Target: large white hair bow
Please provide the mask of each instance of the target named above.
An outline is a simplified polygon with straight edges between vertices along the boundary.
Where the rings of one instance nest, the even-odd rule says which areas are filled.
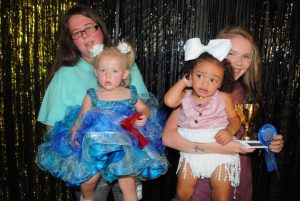
[[[125,54],[129,53],[132,49],[131,48],[128,44],[129,43],[124,42],[120,42],[117,47],[117,48],[121,53]]]
[[[90,55],[91,57],[95,57],[103,51],[104,45],[102,44],[97,44],[93,46],[92,49],[88,50],[90,51]]]
[[[91,57],[95,57],[100,54],[103,50],[104,49],[104,45],[102,44],[97,44],[93,46],[89,51],[90,51],[90,55]],[[132,50],[130,46],[125,42],[120,42],[117,47],[117,48],[121,53],[126,54],[130,52]]]
[[[200,38],[194,38],[187,40],[187,41],[184,46],[185,56],[185,61],[187,61],[195,59],[205,52],[207,52],[220,61],[222,61],[228,54],[231,48],[231,43],[229,39],[218,39],[210,40],[207,46],[201,44],[201,42]]]

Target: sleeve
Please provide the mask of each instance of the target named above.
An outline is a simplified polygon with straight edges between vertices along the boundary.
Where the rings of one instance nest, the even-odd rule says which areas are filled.
[[[67,108],[64,103],[64,100],[62,100],[66,97],[62,95],[66,93],[64,84],[63,79],[63,73],[62,71],[58,71],[54,76],[51,81],[46,90],[46,92],[43,98],[39,113],[37,121],[38,121],[46,125],[53,126],[54,126],[55,122],[62,120],[65,114]]]
[[[134,63],[130,70],[131,82],[130,84],[134,86],[137,90],[138,95],[143,98],[149,98],[148,90],[147,89],[144,82],[141,74],[136,64],[137,63]]]

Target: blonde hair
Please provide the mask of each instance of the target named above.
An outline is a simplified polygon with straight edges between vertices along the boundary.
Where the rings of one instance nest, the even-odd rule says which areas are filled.
[[[244,27],[238,26],[234,26],[232,27],[227,27],[221,30],[218,35],[217,38],[226,39],[231,39],[238,35],[244,38],[250,42],[252,46],[252,60],[249,68],[248,69],[241,78],[239,78],[243,85],[245,89],[245,102],[255,102],[260,101],[261,91],[261,62],[259,50],[257,45],[252,34],[249,30]]]
[[[130,51],[123,53],[117,46],[105,47],[103,49],[97,56],[93,58],[93,66],[97,71],[99,62],[102,58],[103,57],[107,55],[120,58],[124,63],[125,67],[125,69],[130,71],[131,67],[133,64],[135,60],[135,50],[134,50],[132,45],[128,43],[126,44],[130,47]],[[129,75],[126,79],[125,78],[121,84],[121,86],[129,86],[130,82],[130,73]]]

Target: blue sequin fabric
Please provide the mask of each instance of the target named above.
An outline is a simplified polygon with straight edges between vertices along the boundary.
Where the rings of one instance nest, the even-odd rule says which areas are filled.
[[[144,148],[139,147],[136,137],[132,133],[128,132],[121,127],[120,122],[129,116],[136,113],[134,106],[138,99],[138,96],[135,88],[130,86],[131,98],[126,100],[116,101],[103,101],[98,98],[94,89],[89,89],[87,93],[89,94],[94,107],[92,108],[83,115],[80,126],[75,134],[75,138],[77,145],[70,141],[70,131],[80,111],[80,106],[69,107],[64,118],[64,119],[56,123],[54,127],[45,135],[45,142],[38,147],[38,152],[36,157],[38,166],[42,169],[48,171],[53,175],[65,181],[67,185],[78,185],[87,180],[99,172],[102,178],[110,182],[115,180],[124,175],[130,175],[143,180],[152,179],[156,178],[163,174],[167,171],[168,162],[164,154],[164,147],[161,141],[161,136],[165,120],[165,114],[158,110],[155,104],[155,100],[144,100],[151,109],[151,116],[143,127],[135,127],[150,143]]]

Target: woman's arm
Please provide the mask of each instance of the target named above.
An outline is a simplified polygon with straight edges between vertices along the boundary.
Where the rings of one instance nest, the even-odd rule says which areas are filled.
[[[162,139],[164,145],[180,151],[191,153],[199,152],[204,153],[204,152],[198,143],[188,141],[181,137],[178,132],[177,121],[177,120],[179,116],[180,109],[178,108],[172,112],[167,121],[163,132]]]
[[[192,142],[186,140],[179,135],[177,125],[177,120],[179,115],[179,111],[180,109],[178,108],[172,112],[167,121],[163,133],[162,140],[164,145],[177,150],[190,153],[250,153],[254,151],[254,149],[249,149],[244,147],[243,145],[236,141],[231,141],[225,145],[221,145],[217,143],[206,143],[208,144]]]
[[[47,125],[46,126],[46,132],[47,132],[52,129],[53,126]]]

